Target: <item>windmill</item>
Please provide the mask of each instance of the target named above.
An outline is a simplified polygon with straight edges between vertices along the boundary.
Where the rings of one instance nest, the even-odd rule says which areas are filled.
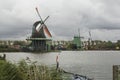
[[[82,49],[82,43],[81,39],[84,38],[80,36],[80,29],[78,27],[78,35],[74,35],[73,43],[74,45],[74,49],[80,49],[78,50]]]
[[[26,40],[28,40],[33,41],[31,43],[31,47],[33,51],[48,51],[48,47],[50,50],[50,44],[47,42],[51,41],[51,38],[52,36],[47,27],[45,23],[46,21],[49,17],[48,15],[44,20],[43,20],[37,8],[35,8],[38,15],[40,19],[40,20],[35,22],[33,25],[32,30],[32,34],[30,38]]]

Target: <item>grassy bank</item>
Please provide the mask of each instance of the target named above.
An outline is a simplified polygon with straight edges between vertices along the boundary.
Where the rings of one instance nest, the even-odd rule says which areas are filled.
[[[0,52],[20,52],[20,50],[12,48],[0,48]]]
[[[0,80],[63,80],[62,77],[62,73],[57,71],[56,70],[54,67],[49,67],[45,65],[36,65],[36,62],[32,62],[29,60],[25,61],[25,60],[20,61],[18,64],[13,64],[9,62],[1,60],[0,61]]]

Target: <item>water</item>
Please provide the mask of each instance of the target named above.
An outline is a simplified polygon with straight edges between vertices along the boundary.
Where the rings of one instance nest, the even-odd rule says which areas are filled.
[[[30,57],[30,59],[34,61],[38,61],[38,63],[40,63],[48,65],[55,65],[56,63],[56,55],[59,53],[60,55],[59,54],[59,59],[60,67],[65,70],[69,72],[76,73],[83,75],[85,75],[91,78],[94,78],[94,80],[112,80],[112,66],[115,65],[120,65],[120,60],[119,62],[120,56],[120,51],[63,51],[60,53],[58,52],[54,52],[42,54],[25,53],[21,52],[13,53],[5,53],[7,56],[7,60],[12,61],[10,62],[16,63],[22,59],[26,59],[26,57]]]

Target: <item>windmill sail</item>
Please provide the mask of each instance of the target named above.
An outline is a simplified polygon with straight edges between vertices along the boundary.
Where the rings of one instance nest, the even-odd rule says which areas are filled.
[[[40,23],[39,22],[37,26],[36,24],[36,31],[39,32],[42,27]]]
[[[49,38],[53,36],[51,34],[46,26],[44,26],[44,33],[46,37],[47,38]]]
[[[38,10],[38,8],[36,8],[37,13],[41,21],[42,23],[43,21],[40,14]]]
[[[35,22],[33,25],[32,34],[32,38],[48,38],[52,37],[52,36],[44,22],[50,17],[48,16],[46,17],[44,21],[43,21],[39,12],[37,8],[36,7],[36,11],[40,19],[40,21]]]

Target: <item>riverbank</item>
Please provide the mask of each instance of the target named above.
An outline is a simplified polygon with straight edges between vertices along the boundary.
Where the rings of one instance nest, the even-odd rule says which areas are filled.
[[[20,52],[20,50],[19,49],[9,48],[0,48],[0,52]]]

